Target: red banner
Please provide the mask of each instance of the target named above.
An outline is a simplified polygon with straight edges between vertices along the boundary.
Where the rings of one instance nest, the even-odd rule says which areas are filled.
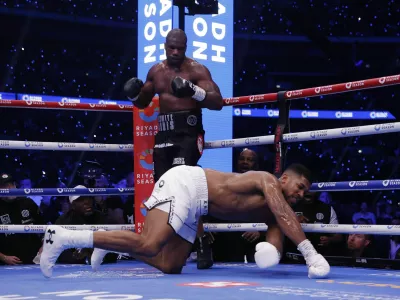
[[[134,201],[135,205],[134,214],[136,232],[140,234],[143,228],[146,213],[146,209],[143,204],[151,194],[154,186],[153,167],[153,157],[154,137],[158,130],[158,126],[157,117],[159,113],[159,104],[158,99],[156,97],[146,109],[139,109],[135,107],[133,111],[134,137],[134,165],[135,187],[135,197]]]

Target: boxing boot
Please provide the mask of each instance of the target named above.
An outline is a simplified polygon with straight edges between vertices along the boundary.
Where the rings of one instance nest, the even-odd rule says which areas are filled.
[[[65,249],[74,248],[93,248],[93,232],[89,230],[85,230],[79,231],[69,230],[65,229],[60,226],[51,225],[47,226],[43,242],[43,250],[41,254],[40,261],[40,267],[42,272],[45,277],[51,277],[53,268],[57,260],[60,255]]]
[[[199,245],[197,251],[197,269],[208,269],[212,267],[213,265],[213,256],[211,246],[210,239],[208,235],[204,235],[204,236],[199,238]]]

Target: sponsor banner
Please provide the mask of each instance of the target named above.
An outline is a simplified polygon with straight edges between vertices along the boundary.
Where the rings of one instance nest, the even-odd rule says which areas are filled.
[[[381,180],[359,181],[332,182],[313,183],[310,190],[315,191],[350,191],[354,190],[358,191],[369,190],[389,190],[400,189],[400,179],[393,179],[389,180]]]
[[[0,189],[0,193],[9,196],[25,196],[29,195],[42,196],[69,196],[76,195],[87,196],[110,195],[130,195],[134,194],[134,188],[37,188],[33,189]]]
[[[12,93],[6,93],[0,92],[0,100],[15,100],[16,98],[16,94]]]
[[[44,233],[48,225],[0,225],[0,233]],[[89,230],[96,231],[100,229],[109,230],[125,230],[134,231],[134,225],[60,225],[64,228],[71,230]]]
[[[395,120],[396,118],[388,111],[323,111],[301,110],[291,110],[289,113],[289,117],[293,119],[330,119],[334,120],[341,119],[368,120],[382,119],[383,120]],[[268,118],[279,118],[279,110],[271,109],[262,109],[236,108],[233,112],[233,116],[238,117]]]
[[[155,141],[154,137],[157,133],[158,129],[158,124],[157,117],[159,113],[159,104],[158,99],[154,99],[152,103],[145,109],[134,108],[133,116],[134,130],[134,143],[135,147],[134,156],[135,192],[134,206],[135,212],[135,225],[137,234],[142,232],[146,213],[146,209],[143,203],[150,197],[154,186],[153,165],[153,150]]]
[[[73,106],[73,104],[85,103],[88,104],[115,104],[122,105],[129,104],[129,101],[106,100],[87,98],[70,97],[58,96],[41,95],[33,94],[17,94],[17,100],[23,100],[29,102],[35,101],[46,102],[58,102],[60,106]],[[2,98],[5,99],[15,99],[15,95],[13,98]]]

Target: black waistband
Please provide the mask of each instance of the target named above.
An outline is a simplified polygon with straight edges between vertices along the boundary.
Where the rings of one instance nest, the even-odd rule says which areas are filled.
[[[158,132],[178,131],[199,130],[203,130],[202,119],[202,114],[201,110],[189,110],[187,111],[183,111],[175,112],[160,114],[158,116]]]

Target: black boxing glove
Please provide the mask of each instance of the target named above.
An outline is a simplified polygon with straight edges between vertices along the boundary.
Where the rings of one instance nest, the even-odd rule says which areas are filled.
[[[173,79],[171,85],[173,92],[174,96],[179,97],[177,98],[192,97],[194,100],[198,101],[202,101],[205,99],[206,95],[206,91],[199,87],[195,85],[190,81],[182,78],[178,76]]]
[[[139,79],[135,77],[127,81],[124,86],[124,92],[128,99],[134,102],[135,101],[137,100],[141,90],[144,84],[143,84],[142,80]]]

